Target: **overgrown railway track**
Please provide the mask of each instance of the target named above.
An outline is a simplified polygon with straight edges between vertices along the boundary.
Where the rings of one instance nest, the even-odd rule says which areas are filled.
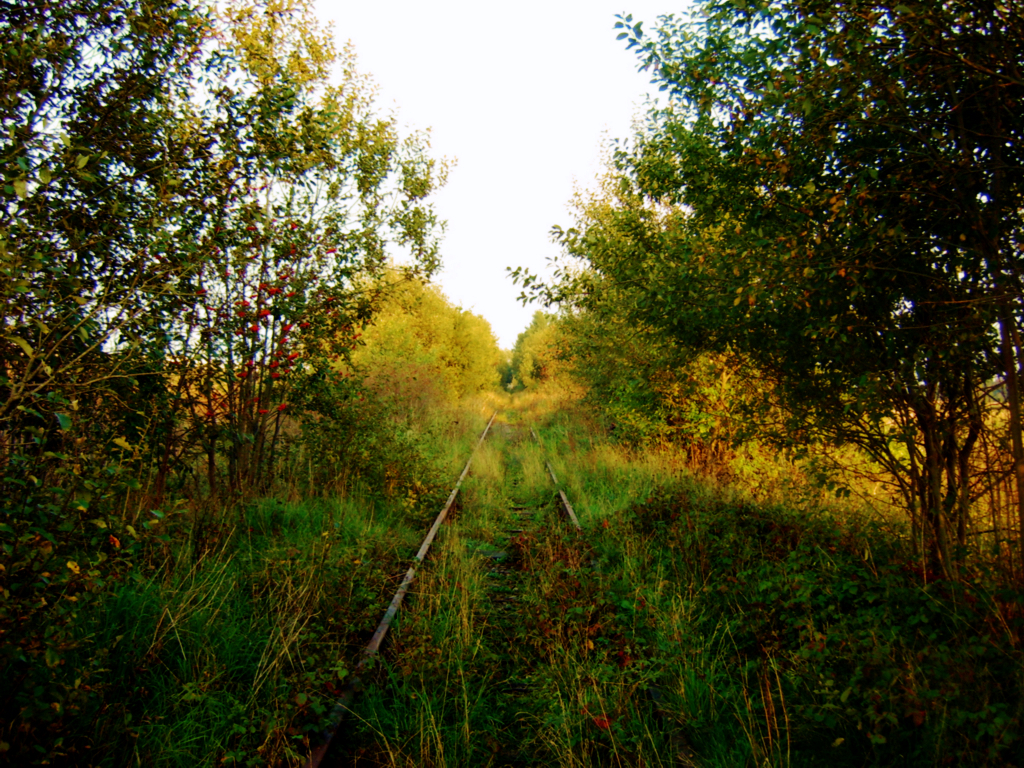
[[[321,743],[315,748],[307,765],[310,768],[317,768],[322,765],[333,745],[336,731],[362,685],[361,675],[372,659],[376,657],[414,579],[419,565],[425,561],[435,537],[451,511],[463,482],[469,472],[474,455],[486,438],[497,415],[495,410],[474,448],[445,504],[430,528],[398,588],[381,621],[367,645],[361,653],[361,657],[346,684],[331,714],[329,727],[322,733]]]
[[[487,763],[510,766],[537,764],[530,752],[530,722],[523,714],[530,709],[531,700],[546,694],[532,681],[543,662],[543,644],[551,642],[545,620],[536,615],[536,606],[523,598],[525,593],[537,594],[539,573],[528,561],[533,559],[532,547],[550,546],[550,537],[561,529],[567,535],[556,558],[565,558],[571,570],[583,569],[586,544],[582,539],[582,526],[547,454],[542,461],[556,492],[543,499],[509,500],[491,543],[473,550],[483,576],[483,599],[476,608],[475,629],[491,652],[491,665],[475,686],[487,701],[495,722],[500,722],[505,739],[495,745]],[[429,530],[373,636],[363,651],[331,714],[330,724],[307,764],[307,768],[350,764],[340,726],[352,711],[368,667],[380,652],[385,638],[434,540],[450,513],[475,456],[492,429],[497,413],[493,414],[444,506]],[[602,729],[609,720],[601,711],[590,718]],[[518,440],[526,440],[525,429],[504,428]],[[551,526],[552,508],[557,508],[564,526]],[[524,628],[537,627],[533,641],[524,641]],[[544,449],[536,432],[530,427],[529,433],[543,454]]]

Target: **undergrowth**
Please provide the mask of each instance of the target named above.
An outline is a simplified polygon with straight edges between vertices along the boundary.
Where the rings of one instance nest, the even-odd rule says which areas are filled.
[[[665,683],[680,723],[700,751],[736,759],[736,726],[741,727],[746,762],[794,765],[1017,765],[1024,754],[1020,726],[1024,673],[1019,638],[1022,623],[1021,594],[978,569],[959,582],[937,580],[922,571],[900,544],[869,523],[793,514],[784,508],[728,503],[683,488],[659,493],[634,505],[599,534],[609,567],[627,567],[620,542],[637,539],[642,557],[628,566],[638,577],[656,573],[660,581],[645,580],[662,612],[659,650]]]
[[[427,525],[440,508],[485,421],[475,405],[455,414],[439,414],[405,436],[402,451],[387,458],[404,473],[398,482],[365,483],[352,474],[341,489],[323,493],[316,486],[304,486],[301,470],[267,496],[238,500],[186,499],[148,520],[109,514],[101,519],[105,547],[79,546],[75,532],[54,541],[27,532],[20,548],[6,548],[2,571],[0,684],[6,693],[0,708],[0,759],[15,765],[123,766],[294,765],[309,755],[310,735],[322,729],[349,669],[376,626]],[[21,599],[22,594],[45,595],[37,605]]]
[[[614,640],[619,660],[642,667],[671,736],[659,742],[659,759],[703,766],[1019,765],[1024,761],[1021,719],[1024,702],[1024,659],[1019,642],[1024,615],[1021,590],[980,561],[969,561],[956,581],[942,580],[913,557],[906,537],[896,536],[889,516],[875,517],[851,503],[824,503],[802,491],[792,505],[782,493],[759,499],[743,489],[693,475],[687,462],[671,451],[638,452],[605,444],[587,420],[565,411],[548,416],[540,435],[584,525],[593,567],[574,569],[567,589],[547,595],[538,614],[559,632],[580,621],[588,628],[607,624],[593,617],[610,606],[642,615]]]
[[[676,453],[626,450],[606,443],[595,425],[537,399],[519,398],[478,453],[450,522],[443,529],[342,732],[344,764],[383,766],[507,765],[608,766],[1009,766],[1023,764],[1022,594],[999,573],[969,564],[957,581],[941,580],[910,555],[905,539],[848,506],[761,500],[736,487],[695,477]],[[63,591],[54,593],[49,615],[61,618],[48,645],[7,647],[6,680],[16,682],[8,705],[36,729],[18,735],[16,761],[74,765],[281,765],[301,762],[448,488],[422,481],[388,497],[350,490],[346,498],[259,499],[213,514],[182,512],[106,555],[115,566],[69,561]],[[460,425],[437,426],[430,461],[453,480],[483,424],[477,412]],[[584,527],[581,535],[566,527],[548,469],[549,460]],[[9,719],[2,740],[14,744]]]

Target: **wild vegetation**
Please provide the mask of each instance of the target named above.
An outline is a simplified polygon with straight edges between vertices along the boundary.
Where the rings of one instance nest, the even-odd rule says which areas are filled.
[[[1021,755],[1021,593],[992,572],[976,567],[970,580],[943,580],[922,572],[909,546],[884,524],[849,502],[838,503],[824,492],[760,502],[742,486],[716,484],[690,470],[687,454],[670,448],[636,451],[608,439],[589,409],[552,393],[526,391],[509,400],[464,489],[460,512],[445,532],[364,692],[344,723],[337,760],[346,765],[764,766],[1018,765]],[[584,528],[578,536],[563,518],[545,461],[563,482]]]
[[[305,0],[201,4],[167,0],[77,0],[3,8],[0,243],[0,759],[14,765],[122,766],[299,765],[310,755],[392,593],[492,411],[500,412],[453,512],[336,739],[334,761],[347,765],[1011,766],[1023,764],[1024,445],[1021,438],[1021,55],[1024,15],[1018,3],[712,0],[688,18],[663,17],[653,34],[624,16],[621,36],[668,96],[612,154],[600,188],[577,195],[575,227],[554,230],[566,256],[550,284],[517,270],[526,293],[546,302],[510,351],[500,351],[486,320],[451,304],[429,281],[439,266],[441,228],[429,198],[447,176],[423,135],[404,136],[379,110],[351,49],[336,50]],[[583,531],[563,525],[552,468],[573,503]]]
[[[529,294],[562,304],[583,374],[610,396],[611,408],[636,416],[627,427],[645,438],[665,430],[731,442],[745,436],[795,454],[812,454],[818,469],[849,489],[845,449],[855,447],[865,472],[886,483],[890,494],[906,514],[920,558],[946,577],[958,572],[969,552],[995,554],[1006,568],[1022,572],[1024,454],[1019,401],[1023,164],[1021,160],[1020,55],[1024,14],[1018,3],[952,2],[824,2],[711,0],[689,18],[666,17],[652,34],[623,17],[621,36],[666,95],[628,143],[617,146],[603,187],[579,198],[576,227],[554,230],[567,255],[558,277],[548,285],[517,271]],[[640,377],[620,341],[628,338],[653,355]]]
[[[339,610],[352,633],[387,579],[342,597],[333,589],[338,580],[337,542],[348,541],[384,572],[401,550],[403,524],[415,531],[423,510],[446,487],[463,431],[448,416],[455,401],[491,384],[498,348],[486,325],[422,284],[437,269],[440,226],[427,197],[445,180],[446,166],[428,156],[426,135],[401,136],[395,120],[374,110],[372,82],[358,72],[352,50],[337,50],[303,0],[259,4],[101,1],[5,6],[0,23],[3,39],[0,157],[4,178],[0,225],[2,324],[0,331],[0,548],[0,681],[0,754],[17,764],[202,764],[240,756],[272,763],[295,756],[295,739],[328,692],[343,635],[324,640],[324,624],[311,633],[308,622]],[[403,394],[425,393],[423,411],[390,390],[384,374],[410,364],[384,342],[398,295],[422,297],[406,313],[422,326],[419,377]],[[391,263],[398,247],[406,263]]]

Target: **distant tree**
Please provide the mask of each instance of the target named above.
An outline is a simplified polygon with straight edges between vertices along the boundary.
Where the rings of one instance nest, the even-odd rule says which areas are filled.
[[[529,326],[519,334],[513,348],[511,361],[513,378],[521,388],[530,388],[547,379],[551,375],[550,366],[554,358],[555,315],[538,311],[534,313]]]
[[[382,392],[391,392],[396,414],[404,414],[404,418],[413,418],[411,411],[423,411],[437,405],[453,403],[466,396],[494,388],[499,382],[498,370],[502,356],[490,326],[485,319],[453,305],[438,288],[402,274],[399,270],[391,269],[380,280],[380,302],[372,320],[363,331],[361,343],[351,358],[355,374],[367,377],[371,387]]]
[[[512,365],[511,351],[507,350],[501,350],[501,361],[498,368],[500,385],[503,390],[510,391],[514,387],[513,383],[514,379],[514,373]]]

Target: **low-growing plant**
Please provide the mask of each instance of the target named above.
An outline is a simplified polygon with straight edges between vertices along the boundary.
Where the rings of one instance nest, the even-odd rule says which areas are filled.
[[[693,743],[713,751],[721,746],[705,731],[724,715],[741,722],[752,759],[810,766],[826,759],[838,765],[940,765],[951,755],[962,765],[1015,765],[1022,751],[1020,727],[1021,708],[1020,593],[1001,587],[993,574],[975,573],[971,581],[952,582],[920,569],[905,548],[869,523],[799,516],[780,508],[692,499],[684,490],[657,495],[637,504],[616,526],[616,538],[645,537],[656,543],[652,565],[692,592],[686,611],[669,630],[679,641],[679,655],[668,667],[680,719],[691,721]],[[696,709],[687,691],[698,673],[706,689]],[[702,669],[712,659],[711,675]]]

